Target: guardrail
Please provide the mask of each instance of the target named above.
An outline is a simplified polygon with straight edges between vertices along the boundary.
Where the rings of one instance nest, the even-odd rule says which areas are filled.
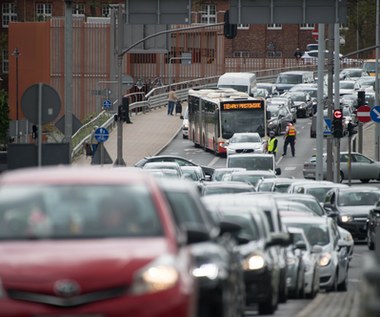
[[[213,76],[187,81],[174,83],[170,85],[166,85],[154,88],[146,94],[142,92],[140,92],[124,95],[134,99],[145,99],[138,101],[132,102],[129,106],[130,113],[134,112],[136,113],[145,113],[151,110],[159,107],[166,106],[168,98],[168,93],[171,87],[175,89],[177,97],[182,101],[187,100],[188,90],[191,88],[209,88],[216,87],[219,76]],[[74,158],[83,151],[84,143],[90,140],[92,129],[101,116],[109,115],[111,117],[99,126],[109,129],[112,128],[115,121],[114,116],[115,112],[102,111],[98,116],[79,129],[73,136],[73,138],[78,136],[84,129],[89,132],[83,139],[79,141],[77,145],[73,148],[71,157]],[[289,66],[285,68],[267,69],[260,71],[255,71],[258,82],[274,81],[278,73],[290,69]],[[117,100],[114,103],[114,109],[117,109]],[[311,66],[310,69],[311,70],[316,68]],[[305,65],[301,67],[305,70]]]

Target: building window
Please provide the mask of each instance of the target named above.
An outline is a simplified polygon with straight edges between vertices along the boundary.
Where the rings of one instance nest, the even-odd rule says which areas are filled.
[[[249,30],[250,26],[249,24],[238,24],[237,27],[237,29],[244,30]]]
[[[201,23],[208,24],[213,24],[217,22],[216,15],[216,6],[212,4],[207,4],[209,5],[202,5],[201,14]]]
[[[314,28],[315,24],[312,24],[306,23],[304,24],[300,24],[300,29],[303,30],[314,30]]]
[[[7,29],[9,22],[16,21],[17,21],[16,4],[14,3],[3,3],[2,6],[2,27]]]
[[[2,50],[2,73],[8,73],[9,69],[9,68],[8,51],[6,50]]]
[[[236,58],[249,58],[250,56],[250,52],[246,51],[234,51],[233,53],[233,57]]]
[[[73,16],[77,16],[82,17],[85,15],[85,4],[83,3],[79,3],[77,4],[73,4],[72,10],[73,14]]]
[[[267,29],[270,30],[282,30],[282,24],[267,24]]]
[[[52,17],[52,4],[50,3],[37,3],[36,6],[36,16],[38,21],[45,21],[51,17]]]

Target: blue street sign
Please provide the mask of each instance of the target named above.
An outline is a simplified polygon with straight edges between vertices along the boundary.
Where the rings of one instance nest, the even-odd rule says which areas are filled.
[[[380,122],[380,106],[375,106],[371,109],[370,113],[371,119],[375,122]]]
[[[331,135],[332,133],[332,122],[330,118],[326,117],[324,117],[324,130],[323,134],[326,136],[327,135]]]
[[[103,107],[106,111],[107,110],[111,109],[112,105],[111,101],[107,99],[103,101]]]
[[[101,127],[96,129],[94,134],[95,138],[98,142],[102,143],[108,140],[109,136],[109,131],[105,128],[104,128]]]

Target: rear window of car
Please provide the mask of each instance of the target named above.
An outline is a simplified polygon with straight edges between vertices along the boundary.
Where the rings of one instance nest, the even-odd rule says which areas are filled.
[[[231,156],[227,159],[229,167],[240,167],[245,168],[248,170],[273,170],[274,161],[274,157],[246,157],[238,155],[234,156]]]
[[[158,213],[149,190],[145,185],[84,185],[75,185],[23,186],[7,186],[0,189],[0,240],[25,239],[72,239],[118,237],[142,237],[163,236],[163,231]]]

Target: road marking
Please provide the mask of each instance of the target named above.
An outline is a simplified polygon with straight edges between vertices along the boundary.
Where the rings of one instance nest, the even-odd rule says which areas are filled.
[[[348,282],[356,283],[360,283],[362,281],[359,279],[348,279]]]
[[[286,168],[283,170],[288,171],[296,170],[297,167],[295,166],[291,167],[284,167]]]
[[[210,167],[214,166],[219,160],[220,158],[219,157],[215,157],[208,165]]]

